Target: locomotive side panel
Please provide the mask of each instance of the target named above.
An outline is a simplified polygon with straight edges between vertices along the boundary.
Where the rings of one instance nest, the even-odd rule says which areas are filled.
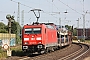
[[[57,32],[54,26],[52,25],[46,25],[46,30],[45,28],[46,32],[45,35],[46,33],[45,37],[46,35],[46,41],[45,39],[46,43],[45,41],[45,47],[50,47],[57,46],[58,42],[57,44]]]
[[[56,46],[57,44],[57,38],[56,31],[55,30],[47,29],[46,36],[46,46],[48,47],[52,46]]]

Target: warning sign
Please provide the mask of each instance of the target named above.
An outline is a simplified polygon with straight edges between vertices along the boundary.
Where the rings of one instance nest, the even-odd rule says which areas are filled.
[[[10,47],[6,44],[4,44],[3,48],[6,50],[10,49],[8,48]]]

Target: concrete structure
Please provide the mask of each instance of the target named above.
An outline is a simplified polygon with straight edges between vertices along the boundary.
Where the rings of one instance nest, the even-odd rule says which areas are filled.
[[[10,43],[9,45],[9,37],[10,37],[8,33],[0,33],[0,46],[4,47],[2,46],[5,44],[12,46],[15,46],[16,34],[11,34]]]

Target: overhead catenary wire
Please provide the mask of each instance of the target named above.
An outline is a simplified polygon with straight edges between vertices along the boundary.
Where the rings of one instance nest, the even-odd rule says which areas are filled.
[[[30,8],[34,8],[29,6],[28,6],[19,2],[20,4],[24,6]],[[13,2],[17,3],[19,3],[13,0],[10,0]]]
[[[57,0],[60,2],[71,9],[77,13],[81,15],[83,14],[79,12],[72,8],[71,7],[60,0]]]
[[[74,11],[77,12],[78,14],[81,14],[81,13],[79,13],[79,12],[72,8],[60,0],[58,1],[62,3]],[[24,4],[20,3],[22,5],[26,7],[35,9],[33,7],[31,7]],[[44,13],[48,14],[54,17],[57,18],[57,17],[54,16],[52,14],[49,14],[50,12],[47,12],[47,13],[45,12]],[[60,11],[58,7],[56,7],[56,5],[54,3],[53,4],[56,8],[57,8],[57,10],[59,10]],[[19,3],[13,0],[10,0],[16,3]],[[51,3],[47,0],[48,3]],[[53,2],[53,1],[52,1]]]
[[[71,7],[60,0],[58,1],[60,2],[72,10],[81,15],[83,14],[79,12]],[[54,3],[51,3],[52,4],[57,8],[57,10],[61,11],[59,10],[60,9],[56,7]],[[46,1],[50,3],[49,1],[48,0]],[[54,2],[53,0],[51,1]],[[49,13],[50,13],[50,12],[49,11]],[[53,12],[52,11],[52,13],[53,13]],[[62,12],[60,12],[60,13],[61,13]]]
[[[83,3],[79,0],[78,1],[83,5]]]
[[[57,11],[58,9],[60,11],[58,7],[57,8],[56,6],[54,3],[52,3],[47,0],[47,2],[52,4],[56,7]],[[53,0],[51,1],[53,2]]]
[[[63,3],[63,4],[71,9],[77,13],[81,15],[82,13],[79,12],[72,8],[71,7],[60,0],[58,1],[62,3]],[[58,8],[56,9],[60,11],[58,7],[56,7],[57,6],[53,3],[50,4],[53,4],[56,8]],[[46,1],[50,3],[48,0]],[[54,2],[53,0],[51,1]]]
[[[45,13],[54,17],[55,18],[59,18],[52,15],[53,14],[48,14],[51,12],[46,13],[48,12],[43,11],[43,13]]]
[[[35,8],[28,6],[19,2],[20,4],[26,7],[30,8],[35,9]],[[54,18],[58,18],[50,14],[43,11],[43,13],[45,13],[54,17]],[[17,3],[19,3],[13,0],[10,1]],[[29,10],[28,14],[30,12]]]
[[[35,8],[28,6],[19,2],[20,4],[26,7],[30,8],[35,9]],[[49,13],[51,12],[47,12],[47,13],[43,11],[43,13],[45,13],[54,17],[54,18],[58,18],[56,17],[51,14]],[[17,3],[19,3],[13,0],[10,1]],[[55,7],[59,10],[60,9],[56,7],[54,3],[53,3]],[[50,3],[48,0],[46,1]],[[30,12],[29,10],[28,14]],[[53,1],[52,0],[52,2],[53,2]]]
[[[8,12],[4,11],[1,11],[0,14],[11,13],[16,14],[18,12],[14,11],[12,12],[6,11]],[[23,12],[26,14],[28,14],[28,12]],[[21,12],[20,11],[20,13],[21,13]]]

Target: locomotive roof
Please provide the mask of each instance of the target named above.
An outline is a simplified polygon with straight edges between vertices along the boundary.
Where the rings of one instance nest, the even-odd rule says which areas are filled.
[[[33,25],[36,24],[40,24],[51,25],[56,25],[53,23],[45,23],[33,22],[32,26]]]

